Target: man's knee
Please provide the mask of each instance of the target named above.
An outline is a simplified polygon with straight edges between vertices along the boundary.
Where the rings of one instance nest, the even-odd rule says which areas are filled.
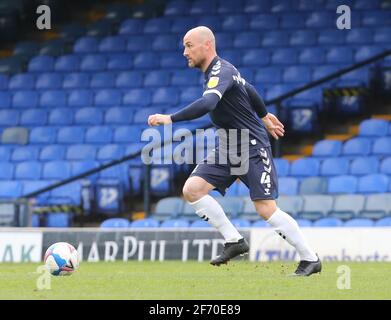
[[[206,181],[201,178],[195,177],[190,177],[186,182],[183,188],[183,195],[186,201],[191,202],[197,201],[208,193],[210,189],[209,185]]]
[[[277,209],[277,205],[275,200],[255,200],[254,203],[256,209],[258,213],[263,219],[268,220],[271,216]]]

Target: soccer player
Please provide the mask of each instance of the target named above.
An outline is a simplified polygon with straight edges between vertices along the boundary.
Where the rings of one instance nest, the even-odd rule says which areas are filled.
[[[184,197],[195,210],[197,214],[218,230],[226,240],[222,253],[209,263],[216,266],[227,263],[231,259],[249,251],[249,247],[246,241],[228,219],[222,208],[214,198],[207,193],[216,188],[223,196],[226,189],[238,178],[247,185],[250,191],[250,196],[259,215],[269,223],[281,237],[290,243],[298,251],[300,258],[300,262],[294,274],[298,276],[307,276],[321,271],[321,263],[318,257],[306,241],[296,221],[289,215],[277,207],[275,200],[278,196],[277,176],[273,162],[270,143],[267,132],[276,139],[284,135],[284,129],[282,123],[273,115],[268,113],[262,100],[253,86],[244,80],[234,66],[217,55],[214,34],[208,27],[200,26],[188,31],[183,39],[184,50],[183,54],[188,61],[188,67],[201,69],[205,76],[205,82],[203,96],[186,107],[171,115],[155,114],[148,117],[148,125],[155,126],[199,118],[208,112],[215,127],[219,129],[236,129],[241,132],[247,128],[249,135],[248,145],[241,145],[238,139],[225,139],[227,144],[220,142],[219,146],[198,164],[185,183],[183,190]],[[247,172],[238,176],[232,175],[233,164],[229,161],[224,164],[219,162],[219,155],[224,154],[229,155],[230,150],[247,151],[249,156],[247,160],[248,168]],[[212,157],[213,163],[206,160]]]

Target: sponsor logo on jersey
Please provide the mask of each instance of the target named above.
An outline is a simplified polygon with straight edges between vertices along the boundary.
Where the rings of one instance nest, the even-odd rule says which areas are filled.
[[[208,82],[207,86],[209,89],[214,88],[218,85],[219,81],[219,77],[211,77]]]

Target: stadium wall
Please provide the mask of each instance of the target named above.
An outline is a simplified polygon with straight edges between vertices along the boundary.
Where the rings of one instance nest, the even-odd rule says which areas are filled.
[[[220,253],[224,242],[219,233],[212,230],[158,229],[139,230],[131,229],[108,229],[104,230],[92,228],[50,229],[26,229],[22,232],[20,228],[2,228],[0,232],[0,262],[41,262],[45,251],[53,243],[63,241],[69,242],[77,248],[81,260],[91,262],[120,260],[124,261],[133,260],[140,261],[149,260],[153,261],[182,260],[208,261]],[[302,228],[303,232],[320,257],[324,261],[391,261],[391,235],[390,228]],[[299,258],[294,249],[289,245],[270,228],[248,228],[240,231],[250,242],[250,255],[244,258],[253,261],[298,261]]]

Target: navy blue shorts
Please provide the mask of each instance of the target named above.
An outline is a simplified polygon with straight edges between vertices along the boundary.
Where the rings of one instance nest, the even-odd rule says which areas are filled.
[[[215,187],[223,196],[232,183],[238,178],[249,188],[251,200],[269,200],[278,198],[278,181],[276,172],[272,157],[271,147],[262,147],[250,150],[248,162],[248,170],[246,174],[240,175],[232,175],[231,170],[233,166],[228,159],[227,164],[218,164],[218,151],[212,152],[200,163],[194,169],[190,176],[199,176]],[[207,163],[208,158],[209,160],[215,159],[214,163]]]

